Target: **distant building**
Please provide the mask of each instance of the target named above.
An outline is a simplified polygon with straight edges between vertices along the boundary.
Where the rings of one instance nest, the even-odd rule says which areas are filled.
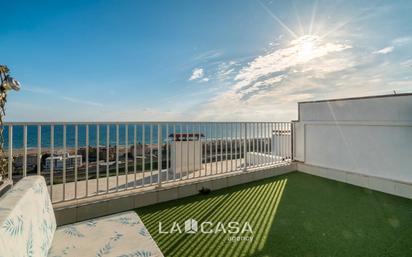
[[[72,169],[75,167],[76,163],[76,158],[77,160],[77,166],[81,166],[82,164],[82,155],[71,155],[67,153],[65,154],[67,155],[53,156],[47,157],[45,161],[45,168],[46,170],[50,170],[51,164],[53,160],[53,169],[56,170],[63,170],[63,164],[64,158],[66,161],[66,169]]]
[[[36,154],[27,154],[26,158],[27,164],[27,168],[30,169],[37,165],[37,160],[38,158]],[[18,156],[14,156],[13,160],[13,164],[16,169],[23,169],[24,162],[24,158],[23,154],[19,154]]]
[[[202,144],[200,140],[204,135],[200,133],[178,133],[174,134],[170,134],[168,139],[171,139],[171,167],[176,173],[187,172],[193,172],[201,169],[202,161]]]

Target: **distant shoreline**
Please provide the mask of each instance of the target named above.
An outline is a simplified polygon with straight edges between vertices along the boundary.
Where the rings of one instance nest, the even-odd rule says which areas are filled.
[[[38,153],[38,148],[36,147],[28,147],[27,150],[27,155],[34,155]],[[17,149],[13,148],[13,156],[20,156],[24,154],[24,150],[23,148],[19,148]],[[57,154],[63,154],[64,152],[64,148],[59,146],[60,147],[54,147],[54,153]],[[52,148],[48,147],[43,147],[39,150],[41,150],[41,154],[50,153]],[[66,152],[70,154],[74,154],[76,149],[75,147],[66,147]],[[145,144],[145,147],[150,148],[157,148],[157,144],[151,144],[153,145]],[[124,151],[126,145],[118,145],[120,151]],[[87,146],[82,146],[77,148],[78,152],[81,149],[85,149],[86,147]],[[116,148],[116,146],[110,144],[109,148],[112,149]],[[101,145],[103,146],[99,146],[100,149],[106,148],[106,146]],[[128,148],[129,149],[134,146],[132,145],[134,144],[130,145],[129,143]],[[91,146],[89,147],[96,150],[96,146]],[[5,151],[6,155],[8,154],[8,149],[3,150]]]

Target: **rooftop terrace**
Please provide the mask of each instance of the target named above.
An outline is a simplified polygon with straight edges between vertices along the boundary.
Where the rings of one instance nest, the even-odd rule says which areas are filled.
[[[151,234],[165,256],[376,256],[408,256],[412,250],[412,177],[410,161],[412,150],[412,95],[378,97],[299,103],[299,120],[291,122],[9,122],[5,128],[5,146],[7,153],[9,183],[19,181],[27,176],[42,174],[51,200],[59,231],[68,226],[85,224],[94,218],[106,219],[108,215],[135,210]],[[64,161],[68,153],[82,156],[82,161]],[[46,164],[48,156],[62,156],[61,162]],[[135,243],[122,245],[127,249],[135,247]],[[109,230],[118,230],[117,226],[109,226]]]

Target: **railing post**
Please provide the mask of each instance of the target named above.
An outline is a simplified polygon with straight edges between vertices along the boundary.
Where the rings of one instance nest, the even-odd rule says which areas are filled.
[[[13,180],[13,127],[14,126],[10,125],[8,127],[8,141],[9,139],[8,148],[8,180],[9,178],[12,182]]]
[[[159,122],[158,127],[158,133],[157,131],[158,137],[158,187],[161,187],[161,181],[162,163],[162,130],[162,126]]]
[[[243,171],[246,172],[247,170],[247,123],[244,123],[244,147],[243,151],[244,159],[244,167]]]
[[[40,175],[41,173],[41,125],[38,125],[37,138],[37,175]]]
[[[291,138],[290,142],[291,146],[290,145],[291,152],[290,159],[292,163],[294,159],[294,146],[295,142],[294,139],[295,129],[294,131],[295,122],[293,121],[291,121],[290,126],[290,130]]]
[[[23,160],[23,177],[26,177],[27,175],[27,125],[24,125],[23,128]]]

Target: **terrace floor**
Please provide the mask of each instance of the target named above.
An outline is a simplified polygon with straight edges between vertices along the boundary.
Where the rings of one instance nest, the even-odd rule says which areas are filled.
[[[49,191],[54,191],[51,195],[53,202],[57,202],[76,198],[76,190],[78,198],[94,195],[98,192],[100,194],[107,192],[115,192],[116,189],[123,190],[127,188],[131,189],[135,186],[149,185],[158,183],[158,170],[146,170],[145,172],[139,171],[134,175],[133,170],[131,167],[128,175],[120,175],[117,177],[113,174],[107,178],[102,176],[98,179],[93,178],[87,180],[83,179],[76,182],[70,182],[55,184],[52,187],[48,186]],[[201,169],[189,172],[186,171],[174,173],[172,169],[168,170],[164,169],[161,173],[161,181],[164,182],[178,181],[182,177],[183,180],[190,179],[195,179],[200,177],[209,176],[226,173],[239,170],[243,167],[244,160],[242,157],[237,159],[222,161],[216,161],[202,165]],[[279,165],[281,162],[278,157],[274,157],[273,163],[276,159]],[[105,175],[105,167],[103,167],[101,173],[101,174]]]
[[[314,256],[411,256],[412,249],[412,200],[394,196],[347,184],[297,172],[285,175],[216,191],[208,195],[199,195],[142,208],[136,210],[165,256],[193,257],[198,256]],[[203,234],[199,231],[194,234],[184,233],[184,222],[191,218],[200,222],[207,221],[216,224],[221,221],[226,224],[231,221],[250,223],[253,233],[245,232],[244,236],[253,236],[253,240],[229,241],[231,234],[220,233]],[[162,231],[169,231],[174,221],[181,225],[183,233],[159,234],[159,222],[162,222]]]

